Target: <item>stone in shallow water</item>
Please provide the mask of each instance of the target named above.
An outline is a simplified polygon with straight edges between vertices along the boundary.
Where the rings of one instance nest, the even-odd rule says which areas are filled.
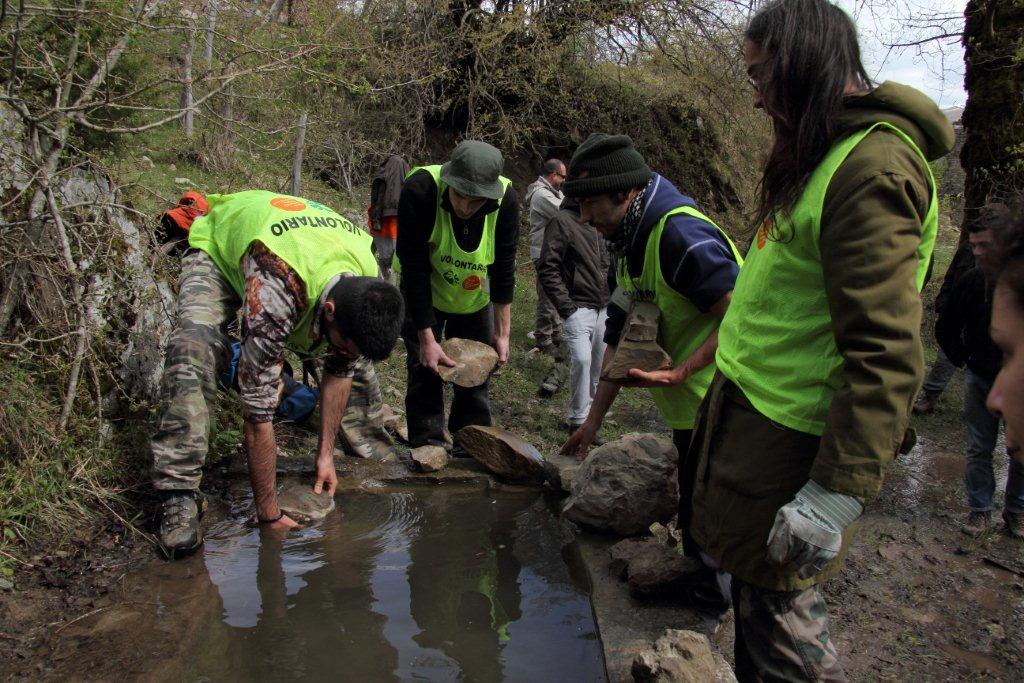
[[[551,468],[536,448],[511,432],[495,427],[473,425],[462,428],[455,434],[455,443],[462,448],[490,471],[502,477],[516,481],[539,484],[551,478]]]
[[[458,338],[454,338],[441,341],[441,348],[449,358],[456,362],[456,367],[438,365],[438,372],[443,380],[463,387],[470,388],[482,385],[494,370],[498,361],[497,353],[490,345],[475,341]]]
[[[705,635],[693,631],[669,629],[655,643],[653,648],[639,653],[633,660],[631,672],[635,681],[645,681],[699,683],[711,681],[735,680],[730,671],[726,674],[720,671],[708,639]]]
[[[449,455],[447,451],[444,447],[431,445],[427,445],[412,449],[411,454],[412,459],[420,471],[427,472],[435,472],[443,469],[448,465],[449,459]]]
[[[324,493],[318,495],[314,493],[311,485],[298,482],[286,482],[278,496],[278,505],[283,512],[299,523],[305,523],[318,521],[322,519],[334,509],[335,505],[334,498]]]
[[[571,494],[563,507],[563,513],[569,520],[593,531],[629,536],[644,534],[653,522],[664,522],[677,514],[678,500],[678,486],[676,474],[678,454],[671,442],[651,434],[632,433],[593,450],[573,476],[571,483]]]
[[[628,371],[635,368],[648,372],[672,367],[672,360],[657,342],[658,326],[661,312],[652,302],[639,302],[633,306],[622,336],[618,343],[612,361],[602,374],[602,379],[618,382],[629,380]]]

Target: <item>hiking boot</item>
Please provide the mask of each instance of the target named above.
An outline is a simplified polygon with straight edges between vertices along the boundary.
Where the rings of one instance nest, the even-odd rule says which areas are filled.
[[[941,392],[935,392],[923,391],[913,405],[912,410],[913,414],[932,414],[936,408]]]
[[[980,512],[971,511],[966,521],[960,528],[963,533],[973,537],[979,537],[990,531],[992,527],[992,515],[990,511]]]
[[[1015,513],[1004,510],[1002,517],[1004,521],[1004,531],[1014,539],[1024,540],[1024,513]]]
[[[559,385],[552,377],[550,372],[538,389],[537,396],[546,399],[551,397],[559,390]]]
[[[205,505],[205,500],[199,492],[169,492],[164,499],[161,510],[162,512],[158,539],[172,558],[177,558],[190,554],[200,547],[203,542],[200,521]]]
[[[568,366],[557,358],[539,387],[537,395],[541,398],[549,398],[557,392],[567,377],[568,373]]]

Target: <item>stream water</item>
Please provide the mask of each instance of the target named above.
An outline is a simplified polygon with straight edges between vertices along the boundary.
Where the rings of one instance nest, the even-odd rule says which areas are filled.
[[[578,569],[576,549],[541,494],[419,487],[375,493],[338,494],[338,508],[325,520],[282,539],[268,538],[245,524],[252,507],[242,495],[234,499],[226,515],[209,526],[202,561],[223,607],[212,610],[191,655],[183,658],[183,680],[340,680],[605,681],[603,657],[584,576]]]

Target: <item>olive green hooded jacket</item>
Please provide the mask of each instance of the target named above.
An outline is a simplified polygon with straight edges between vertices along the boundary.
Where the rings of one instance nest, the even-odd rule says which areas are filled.
[[[772,438],[759,438],[745,425],[748,437],[734,433],[729,450],[715,447],[718,435],[702,450],[694,493],[691,532],[695,540],[723,568],[746,582],[776,590],[799,590],[825,579],[840,567],[842,556],[819,575],[803,582],[791,568],[771,566],[765,559],[766,540],[776,513],[810,479],[831,490],[867,501],[881,488],[884,471],[896,453],[908,423],[910,407],[923,379],[924,362],[920,334],[922,305],[915,282],[921,229],[931,198],[927,169],[918,155],[891,132],[882,129],[870,133],[837,169],[825,196],[821,221],[820,254],[837,348],[843,358],[842,385],[833,398],[821,439],[793,432],[809,455],[800,458],[786,447],[769,448]],[[910,136],[930,161],[946,155],[953,147],[954,133],[946,117],[928,97],[908,86],[887,82],[865,94],[847,97],[837,139],[884,121]],[[729,410],[724,410],[708,428],[729,431]],[[766,430],[789,430],[762,417]],[[853,537],[853,527],[844,536],[844,549]]]

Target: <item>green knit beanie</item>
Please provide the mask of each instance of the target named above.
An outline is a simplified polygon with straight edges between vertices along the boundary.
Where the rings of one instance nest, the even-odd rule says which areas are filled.
[[[566,195],[577,198],[614,193],[644,186],[650,180],[651,172],[642,155],[636,150],[630,137],[623,135],[611,135],[600,133],[593,133],[579,146],[569,162],[567,177],[561,189]]]

